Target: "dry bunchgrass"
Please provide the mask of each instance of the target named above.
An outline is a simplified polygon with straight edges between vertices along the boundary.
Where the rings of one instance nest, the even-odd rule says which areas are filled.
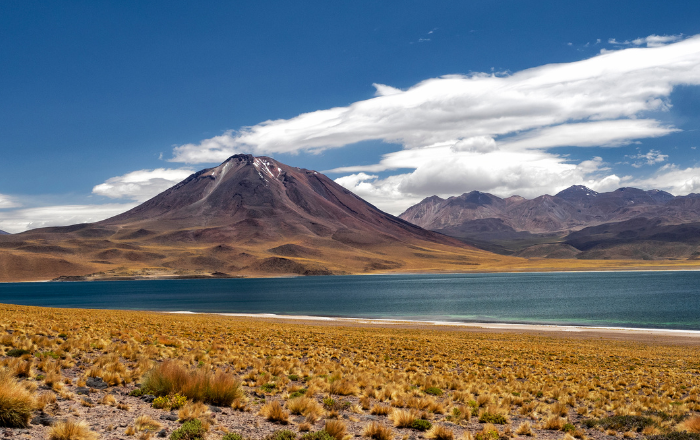
[[[347,433],[347,427],[345,423],[339,420],[327,420],[325,424],[324,429],[326,432],[337,440],[342,440],[346,437]]]
[[[306,416],[310,414],[315,414],[319,416],[323,413],[323,407],[314,399],[303,396],[299,397],[288,400],[286,405],[289,410],[293,414]]]
[[[386,427],[376,422],[371,422],[364,428],[363,432],[363,436],[371,438],[375,440],[392,440],[394,436],[393,431],[388,427]]]
[[[519,435],[530,436],[534,436],[534,433],[531,426],[530,422],[526,421],[519,425],[520,426],[516,429],[515,433]]]
[[[213,422],[212,414],[208,406],[200,402],[187,402],[178,412],[178,417],[181,422],[184,422],[197,419],[201,421],[204,424],[212,424]]]
[[[412,411],[400,410],[394,410],[389,416],[389,418],[393,423],[395,427],[400,428],[407,428],[411,427],[411,425],[417,418],[416,414]]]
[[[545,421],[542,425],[542,429],[549,430],[562,430],[567,420],[556,415],[554,415],[545,420]]]
[[[219,406],[229,406],[238,398],[243,396],[239,381],[232,375],[220,371],[213,373],[199,369],[189,370],[174,361],[165,361],[148,372],[145,376],[143,382],[143,388],[158,396],[178,393],[194,401],[200,401]]]
[[[454,440],[454,432],[448,428],[443,425],[439,425],[435,424],[425,433],[425,437],[430,439],[439,440]]]
[[[147,415],[144,414],[137,417],[134,421],[134,427],[137,432],[148,431],[152,432],[160,429],[162,426],[161,424]]]
[[[78,421],[68,420],[66,421],[58,421],[49,431],[48,436],[49,440],[96,440],[99,438],[96,432],[91,431],[86,421]]]
[[[287,424],[289,421],[289,413],[282,406],[279,401],[275,400],[262,406],[260,410],[260,414],[268,420],[274,423]]]
[[[370,410],[370,414],[375,415],[383,415],[385,416],[391,413],[392,409],[390,406],[386,405],[378,404],[374,404]]]
[[[700,416],[696,415],[688,418],[680,425],[681,429],[685,430],[692,433],[700,433]]]
[[[34,397],[22,384],[15,379],[10,371],[3,368],[0,372],[0,426],[22,428],[27,426],[32,412],[36,405]]]

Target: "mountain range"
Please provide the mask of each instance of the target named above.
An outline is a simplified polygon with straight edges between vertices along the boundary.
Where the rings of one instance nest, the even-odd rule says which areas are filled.
[[[9,233],[2,230],[0,230],[0,235],[9,235]]]
[[[322,174],[315,171],[288,166],[270,158],[236,154],[217,167],[202,170],[146,202],[124,213],[100,222],[62,227],[42,228],[0,237],[0,281],[47,279],[62,276],[66,279],[116,279],[159,276],[222,276],[316,275],[404,271],[442,271],[457,272],[476,267],[484,268],[504,264],[512,259],[483,251],[451,237],[424,229],[381,211]]]
[[[435,196],[429,197],[405,211],[399,217],[416,225],[456,238],[480,248],[505,255],[534,258],[621,259],[696,259],[700,254],[700,193],[677,197],[660,190],[644,190],[626,187],[610,192],[599,193],[584,186],[574,185],[552,196],[544,195],[530,200],[517,196],[502,198],[486,193],[474,191],[445,199]]]

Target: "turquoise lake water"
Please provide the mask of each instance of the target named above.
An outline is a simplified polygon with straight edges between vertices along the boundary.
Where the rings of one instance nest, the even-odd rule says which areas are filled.
[[[419,275],[343,276],[253,279],[170,280],[55,283],[0,283],[0,303],[58,307],[230,313],[265,313],[338,317],[382,318],[439,321],[559,324],[690,330],[700,330],[700,272],[655,272],[538,273]]]

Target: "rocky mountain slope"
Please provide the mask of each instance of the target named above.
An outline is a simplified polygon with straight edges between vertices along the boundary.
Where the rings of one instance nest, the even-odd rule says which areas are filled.
[[[318,172],[288,166],[270,158],[236,154],[217,167],[200,171],[162,193],[125,213],[97,223],[39,229],[0,237],[0,280],[46,279],[61,276],[73,277],[96,273],[101,278],[179,276],[238,276],[288,274],[311,275],[400,271],[460,271],[478,266],[503,263],[508,259],[469,246],[458,240],[426,230],[381,211]]]
[[[446,199],[433,196],[408,209],[399,217],[425,228],[437,231],[490,251],[530,258],[660,259],[675,258],[693,258],[698,249],[692,235],[676,234],[693,226],[679,226],[700,222],[700,194],[676,197],[669,193],[657,190],[646,191],[634,188],[623,188],[607,193],[599,193],[582,186],[572,186],[552,196],[544,195],[530,200],[516,196],[503,199],[493,195],[475,191]],[[655,233],[662,225],[668,233],[659,235]],[[601,235],[601,230],[609,231]]]
[[[2,230],[0,230],[0,235],[9,235],[9,233]]]

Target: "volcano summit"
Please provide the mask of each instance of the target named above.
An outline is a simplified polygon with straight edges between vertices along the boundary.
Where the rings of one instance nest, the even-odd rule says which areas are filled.
[[[287,166],[271,158],[235,155],[216,167],[200,171],[155,197],[124,213],[97,223],[37,229],[0,237],[0,280],[10,281],[53,278],[57,276],[106,278],[164,276],[258,276],[287,274],[310,275],[364,273],[395,271],[462,271],[482,265],[501,264],[508,258],[475,249],[455,239],[426,230],[381,211],[319,172]]]

